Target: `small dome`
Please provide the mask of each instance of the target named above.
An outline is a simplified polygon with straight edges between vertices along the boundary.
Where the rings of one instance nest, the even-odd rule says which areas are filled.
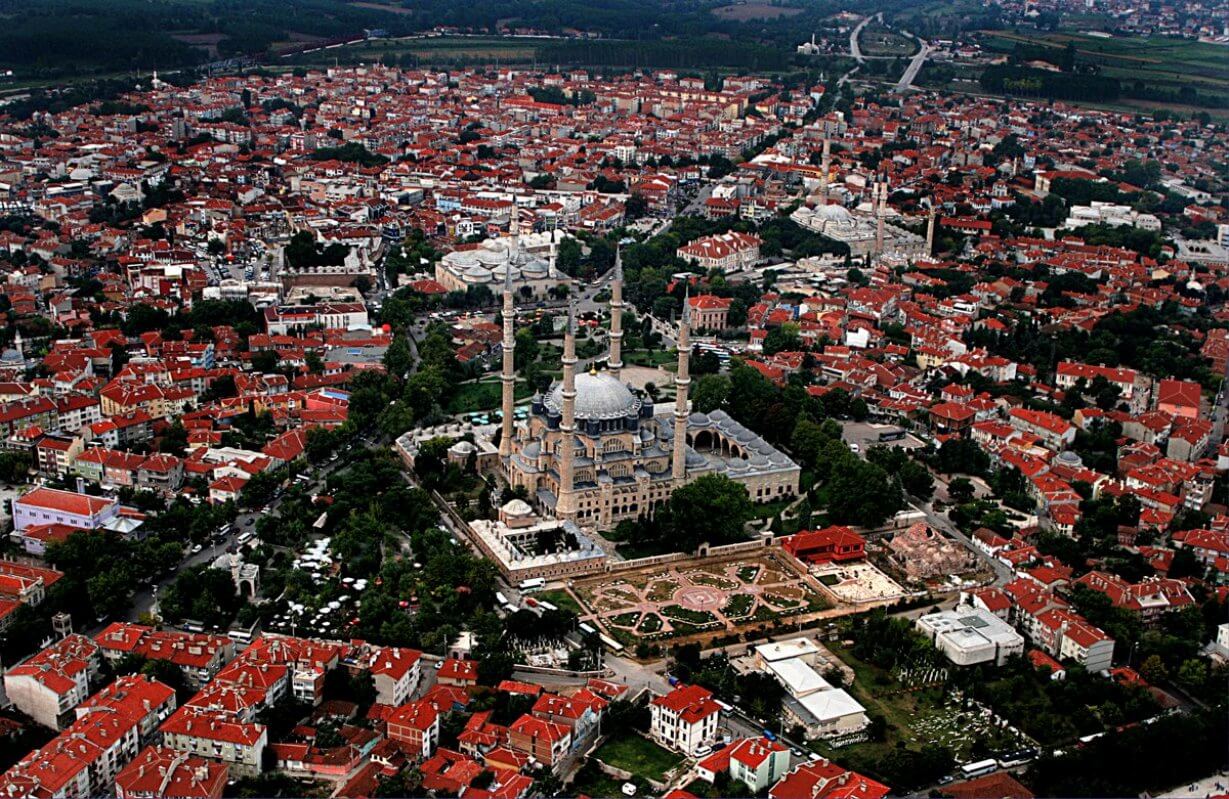
[[[533,510],[527,503],[520,499],[512,499],[501,508],[502,513],[506,516],[511,517],[525,517],[533,514]]]

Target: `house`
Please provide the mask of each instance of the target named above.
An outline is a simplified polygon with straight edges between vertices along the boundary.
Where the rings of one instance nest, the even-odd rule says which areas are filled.
[[[13,521],[15,531],[20,532],[33,525],[59,524],[86,530],[95,530],[103,527],[119,514],[119,504],[117,500],[39,486],[13,501]]]
[[[437,685],[454,686],[465,688],[471,688],[477,685],[477,661],[467,659],[449,658],[444,661],[437,672]]]
[[[1076,429],[1072,424],[1056,414],[1024,408],[1013,408],[1009,413],[1011,425],[1017,429],[1036,436],[1054,450],[1063,450],[1074,441]]]
[[[728,315],[732,302],[732,298],[724,298],[709,294],[701,294],[687,298],[688,302],[691,322],[692,327],[697,330],[721,330],[728,327]]]
[[[828,760],[820,759],[799,764],[768,791],[768,799],[885,799],[890,793],[889,787],[870,778],[844,768]]]
[[[377,695],[377,702],[392,706],[400,706],[407,702],[419,684],[421,669],[421,652],[412,649],[397,647],[381,647],[374,654],[369,668]]]
[[[91,707],[78,713],[76,719],[60,735],[44,746],[29,753],[0,778],[0,797],[45,797],[49,799],[102,796],[112,792],[114,783],[124,767],[137,756],[142,745],[157,727],[157,722],[174,708],[175,692],[167,686],[144,676],[130,675],[116,680],[112,687],[92,699]]]
[[[387,735],[390,740],[395,741],[408,757],[416,761],[431,757],[438,745],[440,725],[439,711],[425,699],[399,706],[387,719]]]
[[[693,262],[706,271],[713,269],[729,272],[751,267],[759,262],[761,239],[753,234],[732,231],[727,233],[698,238],[686,245],[679,247],[676,253],[679,258]]]
[[[654,740],[668,748],[694,757],[698,749],[709,744],[715,739],[720,715],[720,707],[714,700],[711,692],[700,686],[679,684],[667,695],[654,697],[649,703],[651,718],[650,733]]]
[[[847,527],[834,525],[819,530],[803,531],[781,539],[782,548],[796,558],[807,563],[841,563],[865,559],[865,539]]]
[[[263,724],[240,720],[228,712],[207,708],[184,706],[174,713],[160,728],[165,745],[187,754],[220,761],[227,766],[232,776],[254,776],[263,770],[265,748],[268,744],[268,730]]]
[[[552,768],[560,762],[572,748],[572,733],[569,727],[525,713],[509,726],[509,747],[515,751],[526,754],[538,762]]]
[[[1192,381],[1187,381],[1172,379],[1165,379],[1158,382],[1156,397],[1156,409],[1173,416],[1195,419],[1199,418],[1201,405],[1201,388],[1199,384]]]
[[[754,795],[779,781],[789,768],[790,749],[777,741],[770,741],[764,738],[746,738],[721,749],[705,758],[697,766],[697,773],[701,779],[713,784],[718,773],[727,772],[731,779],[742,783],[748,788],[748,795]]]
[[[570,698],[551,693],[544,693],[537,698],[531,710],[531,714],[539,718],[568,727],[571,731],[572,747],[576,748],[588,741],[592,734],[596,733],[601,715],[609,702],[583,688]]]
[[[62,729],[71,722],[73,709],[88,697],[91,682],[97,677],[101,663],[98,646],[86,636],[71,634],[9,669],[4,675],[5,694],[15,706],[39,724],[52,729]]]
[[[221,799],[227,780],[228,769],[224,764],[198,757],[187,755],[165,746],[147,746],[115,776],[116,799]]]

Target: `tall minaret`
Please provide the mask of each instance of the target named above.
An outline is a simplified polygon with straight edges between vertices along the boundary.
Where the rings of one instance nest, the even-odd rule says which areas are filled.
[[[936,210],[933,203],[929,210],[925,248],[925,256],[930,257],[933,253],[934,239],[936,220]]]
[[[610,328],[610,341],[607,368],[611,375],[617,378],[621,378],[621,369],[623,365],[621,357],[623,302],[623,274],[621,258],[621,245],[617,245],[614,273],[611,285],[610,311],[611,315]]]
[[[511,240],[509,247],[509,263],[512,263],[519,255],[520,240],[519,237],[519,207],[516,202],[516,197],[513,195],[513,205],[510,214],[510,218],[509,229]]]
[[[822,153],[820,193],[823,206],[829,203],[829,186],[830,164],[831,159],[830,150],[830,139],[827,133],[826,122]]]
[[[884,235],[887,187],[886,174],[881,180],[877,179],[874,202],[874,210],[876,214],[876,230],[875,249],[876,259],[882,258],[884,247]]]
[[[502,315],[503,321],[502,363],[501,381],[502,385],[502,432],[499,451],[501,458],[506,458],[511,455],[512,449],[515,375],[514,364],[515,334],[514,324],[515,320],[511,258],[505,266]]]
[[[562,357],[563,375],[562,402],[559,441],[557,447],[557,460],[559,476],[559,488],[555,511],[556,517],[563,519],[572,518],[576,513],[575,498],[573,490],[574,481],[575,417],[575,369],[577,362],[575,351],[575,306],[573,301],[569,301],[568,316],[564,339],[564,349]]]
[[[690,307],[688,291],[685,295],[682,315],[680,321],[678,339],[678,366],[675,380],[676,390],[676,399],[674,415],[674,447],[672,455],[672,476],[675,481],[680,481],[686,478],[686,433],[689,414],[688,391],[690,382],[689,369],[690,346],[689,339]]]

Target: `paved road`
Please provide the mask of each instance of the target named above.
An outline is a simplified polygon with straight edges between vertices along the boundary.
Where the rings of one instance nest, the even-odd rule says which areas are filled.
[[[873,19],[878,19],[881,23],[882,19],[882,13],[876,15],[865,17],[859,23],[851,32],[849,41],[850,45],[850,55],[859,63],[865,63],[866,58],[862,53],[859,44],[859,38],[862,31],[869,23]]]
[[[232,529],[224,538],[216,542],[212,541],[199,552],[188,555],[170,575],[156,583],[158,593],[164,593],[182,570],[211,562],[236,543],[239,536],[246,532],[254,532],[257,519],[262,516],[276,513],[281,501],[280,495],[262,509],[240,512],[232,524]],[[124,620],[135,623],[142,614],[148,613],[152,609],[155,585],[151,583],[143,586],[135,592],[131,607]],[[323,487],[324,481],[330,474],[348,464],[349,459],[342,458],[315,468],[312,474],[313,481],[303,486],[311,493]],[[360,447],[368,446],[375,447],[382,446],[380,442],[371,442],[361,437],[353,446]],[[111,620],[107,621],[92,628],[87,634],[93,635],[102,630]]]
[[[929,44],[919,38],[920,49],[911,61],[905,72],[895,86],[894,91],[899,92],[903,92],[908,91],[919,73],[931,51]]]

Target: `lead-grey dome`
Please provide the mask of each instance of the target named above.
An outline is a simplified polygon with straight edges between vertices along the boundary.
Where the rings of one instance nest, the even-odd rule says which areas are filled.
[[[608,373],[583,373],[576,375],[575,419],[580,420],[600,420],[621,418],[638,414],[642,402],[623,383]],[[544,405],[553,413],[562,414],[562,401],[563,383],[558,382],[544,400]]]

